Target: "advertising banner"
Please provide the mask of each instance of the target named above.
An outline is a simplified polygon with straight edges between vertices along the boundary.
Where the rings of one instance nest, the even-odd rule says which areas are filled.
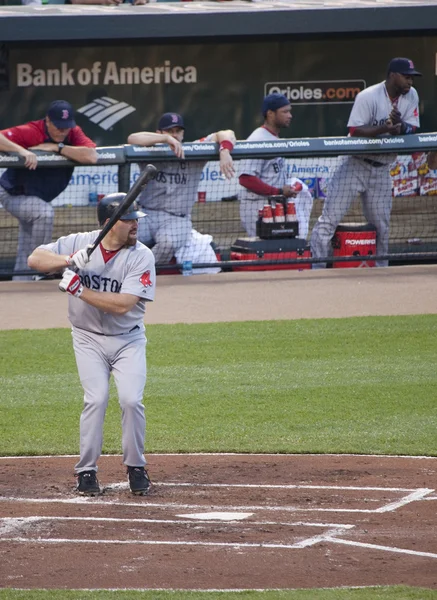
[[[231,128],[242,141],[262,122],[261,103],[264,95],[271,92],[285,93],[292,105],[293,119],[290,127],[284,131],[282,137],[293,138],[346,135],[348,118],[355,96],[363,89],[385,79],[387,65],[394,56],[408,56],[424,76],[415,80],[420,99],[422,131],[437,131],[437,113],[435,106],[437,36],[417,37],[408,37],[301,40],[224,43],[148,45],[144,43],[113,45],[104,44],[78,48],[74,46],[39,47],[37,53],[33,47],[3,46],[0,55],[0,127],[4,128],[43,117],[49,103],[57,98],[70,101],[78,111],[77,121],[98,146],[113,146],[126,143],[129,134],[136,131],[155,131],[159,117],[164,112],[179,112],[185,117],[186,141],[193,141],[214,131]],[[371,48],[372,52],[361,53],[362,46]]]

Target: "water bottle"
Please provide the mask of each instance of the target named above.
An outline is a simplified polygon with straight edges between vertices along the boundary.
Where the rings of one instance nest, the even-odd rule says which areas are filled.
[[[187,260],[182,262],[182,275],[185,276],[189,276],[193,274],[192,260]]]
[[[97,186],[91,179],[90,183],[89,192],[89,196],[88,201],[90,205],[97,205],[98,201],[98,197]]]

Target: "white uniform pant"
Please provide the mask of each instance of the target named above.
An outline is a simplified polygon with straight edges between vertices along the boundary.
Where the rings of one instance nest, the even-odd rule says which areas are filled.
[[[329,185],[327,194],[322,213],[313,229],[311,237],[311,249],[313,257],[322,259],[332,255],[331,241],[337,227],[350,208],[354,200],[361,194],[363,212],[367,222],[374,225],[376,229],[376,254],[388,254],[390,216],[392,204],[392,184],[389,169],[390,165],[375,167],[358,158],[351,156],[345,156],[340,159],[339,165],[335,171]],[[376,267],[388,266],[388,260],[376,261]],[[326,267],[326,263],[314,263],[313,269]]]
[[[15,196],[11,195],[0,186],[0,202],[8,212],[18,219],[19,223],[18,246],[14,271],[24,271],[28,270],[27,261],[28,257],[33,251],[37,247],[42,244],[49,244],[52,240],[52,236],[54,217],[54,210],[51,204],[35,196]],[[12,280],[31,280],[33,275],[14,276]]]
[[[297,218],[299,226],[299,238],[306,239],[308,235],[310,217],[313,205],[313,199],[310,190],[303,190],[297,194],[296,198],[290,198],[295,204]],[[249,237],[256,237],[256,223],[258,219],[259,211],[267,203],[267,198],[260,197],[260,200],[249,200],[241,199],[240,204],[240,220]]]
[[[109,399],[109,385],[111,371],[114,376],[121,412],[123,463],[128,466],[144,466],[146,462],[144,455],[145,433],[146,423],[143,402],[143,394],[146,381],[146,362],[145,351],[146,339],[144,331],[115,336],[100,335],[76,328],[72,328],[73,344],[80,379],[84,392],[84,406],[80,419],[80,460],[75,466],[76,472],[97,470],[97,462],[102,452],[104,420]]]
[[[152,248],[156,264],[164,264],[169,263],[179,249],[189,243],[191,236],[192,224],[190,215],[182,216],[178,216],[162,211],[151,210],[145,207],[144,210],[148,216],[138,219],[138,238],[140,242]]]

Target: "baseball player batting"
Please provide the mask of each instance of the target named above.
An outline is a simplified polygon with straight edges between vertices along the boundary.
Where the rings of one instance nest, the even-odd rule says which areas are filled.
[[[381,153],[341,157],[339,164],[332,177],[322,213],[312,232],[311,247],[313,257],[323,259],[331,255],[331,240],[339,223],[346,214],[354,200],[361,194],[364,215],[368,222],[376,226],[376,251],[378,255],[388,254],[390,216],[392,204],[392,184],[390,174],[390,165],[396,158],[396,154],[385,154]],[[371,138],[398,135],[406,135],[414,133],[419,126],[418,94],[413,85],[413,77],[422,75],[415,68],[413,62],[406,58],[394,58],[389,62],[387,79],[360,92],[355,99],[348,123],[349,135]],[[378,260],[376,266],[388,266],[388,260]],[[327,263],[315,263],[312,268],[323,268]]]
[[[73,344],[79,376],[84,392],[84,406],[80,420],[80,458],[75,466],[78,494],[97,495],[100,491],[97,475],[97,462],[102,451],[104,418],[109,398],[110,374],[114,375],[122,416],[122,441],[123,461],[127,468],[130,490],[135,494],[147,494],[151,484],[145,466],[144,450],[146,425],[143,402],[143,393],[146,381],[146,343],[144,317],[146,302],[153,301],[155,292],[155,263],[153,253],[137,240],[138,220],[146,215],[134,203],[112,227],[94,252],[88,253],[101,232],[97,231],[67,235],[52,243],[40,246],[29,256],[29,266],[41,272],[53,272],[65,270],[59,287],[69,294],[68,313],[72,328]],[[97,213],[100,226],[104,226],[125,200],[126,194],[116,193],[105,196],[98,205]]]

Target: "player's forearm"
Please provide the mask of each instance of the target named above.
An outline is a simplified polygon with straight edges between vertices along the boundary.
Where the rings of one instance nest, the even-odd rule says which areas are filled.
[[[31,150],[39,150],[49,152],[59,153],[66,158],[82,164],[96,164],[98,160],[98,155],[95,148],[86,146],[77,146],[65,145],[60,151],[58,144],[53,142],[44,142],[44,143],[31,147]]]
[[[68,255],[61,255],[45,250],[36,248],[28,258],[28,266],[38,272],[45,273],[59,272],[67,266]]]
[[[160,143],[168,143],[169,136],[168,134],[164,134],[149,132],[138,132],[129,135],[127,140],[128,144],[144,146],[148,147]]]
[[[239,183],[244,187],[253,193],[262,196],[277,195],[282,193],[280,188],[275,187],[268,184],[262,181],[262,180],[255,176],[245,174],[241,174],[239,178]]]
[[[96,164],[98,159],[97,151],[93,148],[84,146],[75,146],[65,145],[62,149],[60,153],[62,156],[69,159],[82,164]]]
[[[24,149],[23,148],[17,144],[13,142],[0,133],[0,151],[5,152],[20,152]]]
[[[139,300],[139,297],[129,294],[106,292],[97,292],[84,287],[80,299],[92,306],[104,312],[116,315],[121,315],[125,314],[131,310]]]
[[[351,136],[356,137],[366,137],[373,138],[388,132],[387,125],[381,126],[366,126],[350,128],[350,132]]]
[[[232,145],[235,145],[236,141],[236,137],[234,131],[232,130],[220,130],[222,131],[218,131],[215,135],[216,139],[214,141],[218,142],[219,144],[224,141],[228,141],[232,143]]]

